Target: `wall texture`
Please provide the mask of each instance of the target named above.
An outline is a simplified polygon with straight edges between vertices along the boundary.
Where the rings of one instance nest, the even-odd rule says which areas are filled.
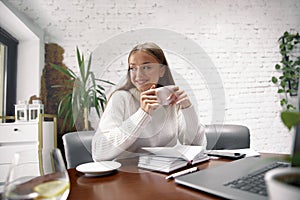
[[[139,29],[163,29],[179,34],[191,40],[202,49],[205,57],[209,59],[216,71],[220,75],[225,94],[224,115],[223,122],[229,124],[241,124],[249,127],[251,134],[251,146],[258,151],[289,153],[292,135],[282,124],[279,117],[280,113],[279,97],[276,92],[277,88],[270,81],[270,77],[277,74],[273,66],[281,60],[277,40],[286,31],[300,31],[300,0],[254,0],[250,1],[228,0],[186,0],[140,1],[126,0],[122,1],[100,0],[86,0],[62,1],[58,0],[36,1],[8,0],[11,4],[29,17],[45,31],[46,41],[57,43],[65,49],[65,64],[76,71],[75,49],[77,45],[83,52],[103,52],[94,56],[102,60],[108,59],[109,65],[97,66],[95,69],[102,78],[117,81],[123,76],[126,70],[126,53],[132,48],[132,44],[125,39],[111,46],[120,49],[128,49],[121,53],[109,55],[109,47],[103,45],[110,41],[120,39],[120,35]],[[168,58],[178,83],[187,83],[194,92],[193,99],[199,111],[199,116],[204,124],[212,123],[212,113],[211,92],[205,83],[205,77],[196,71],[197,66],[193,66],[186,55],[196,53],[187,51],[183,55],[166,48]],[[164,36],[163,48],[169,41],[176,44],[176,40]],[[142,38],[148,38],[144,34]],[[99,51],[101,47],[104,51]]]

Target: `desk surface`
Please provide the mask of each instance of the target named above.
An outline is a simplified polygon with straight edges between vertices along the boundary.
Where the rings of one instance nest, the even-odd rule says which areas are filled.
[[[171,199],[187,199],[191,200],[196,199],[221,199],[221,198],[198,191],[182,186],[178,185],[172,180],[165,180],[166,174],[156,172],[152,172],[136,168],[137,163],[137,159],[128,159],[126,160],[121,160],[122,166],[118,172],[104,177],[87,177],[73,169],[68,169],[71,183],[71,190],[68,199],[72,200],[75,199],[87,199],[91,200],[112,199],[141,199],[145,200],[149,199],[153,200],[164,199],[164,200]],[[231,160],[219,159],[217,160],[212,160],[199,164],[198,166],[201,170],[223,164]],[[266,157],[275,156],[274,154],[263,154],[262,156]]]

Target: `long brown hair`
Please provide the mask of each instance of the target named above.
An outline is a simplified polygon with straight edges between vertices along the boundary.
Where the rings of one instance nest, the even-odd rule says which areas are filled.
[[[159,63],[165,66],[165,72],[163,77],[160,77],[160,78],[157,85],[159,86],[157,87],[171,85],[175,85],[175,83],[173,77],[169,68],[169,66],[163,51],[159,46],[154,43],[150,42],[146,42],[148,43],[139,44],[133,48],[129,54],[128,59],[128,63],[131,56],[133,54],[138,51],[142,51],[156,58]],[[125,84],[116,90],[128,90],[135,87],[132,83],[130,78],[129,63],[128,66],[127,79]]]

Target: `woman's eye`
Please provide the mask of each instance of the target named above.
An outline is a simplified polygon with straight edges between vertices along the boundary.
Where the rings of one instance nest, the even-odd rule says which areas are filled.
[[[136,71],[138,69],[135,67],[130,67],[129,70],[132,71]]]
[[[150,70],[151,68],[151,66],[143,66],[143,69],[146,70]]]

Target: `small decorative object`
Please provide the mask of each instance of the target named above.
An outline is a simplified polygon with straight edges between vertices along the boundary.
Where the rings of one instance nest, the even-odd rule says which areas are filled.
[[[44,106],[41,101],[42,100],[33,100],[31,105],[30,103],[29,106],[29,121],[38,121],[39,117],[39,114],[43,114],[44,112]]]
[[[15,118],[17,122],[27,122],[28,120],[28,115],[29,113],[28,114],[29,109],[28,111],[28,106],[27,101],[19,101],[18,104],[15,104]]]

